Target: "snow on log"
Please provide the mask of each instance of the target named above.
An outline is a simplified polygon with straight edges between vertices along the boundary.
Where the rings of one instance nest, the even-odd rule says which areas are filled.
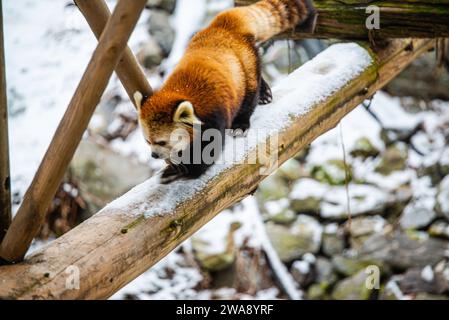
[[[344,116],[365,99],[371,96],[408,65],[411,61],[434,45],[434,40],[395,40],[387,47],[375,53],[357,44],[335,44],[273,87],[274,103],[258,107],[251,120],[252,128],[247,137],[227,137],[224,153],[227,159],[213,166],[200,179],[188,181],[178,181],[168,185],[160,185],[158,175],[136,187],[66,234],[26,258],[21,264],[0,266],[0,298],[43,299],[102,299],[108,297],[156,263],[221,211],[248,196],[275,166],[261,171],[268,163],[259,159],[252,164],[242,164],[242,160],[255,159],[259,148],[271,147],[271,152],[277,152],[279,165],[296,154],[316,138],[336,125]],[[267,142],[277,135],[276,151]]]

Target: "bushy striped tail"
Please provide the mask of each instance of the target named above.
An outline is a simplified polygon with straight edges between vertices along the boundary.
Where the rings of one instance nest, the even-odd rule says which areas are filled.
[[[245,34],[253,35],[257,42],[263,42],[273,37],[278,34],[288,30],[292,30],[297,26],[307,22],[313,24],[310,20],[315,18],[315,10],[311,0],[263,0],[251,5],[232,9],[224,12],[218,16],[213,23],[218,26],[233,28],[233,30]]]

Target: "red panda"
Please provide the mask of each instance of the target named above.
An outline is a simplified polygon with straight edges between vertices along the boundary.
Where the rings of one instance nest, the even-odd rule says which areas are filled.
[[[301,24],[313,21],[315,13],[310,0],[263,0],[249,6],[230,9],[216,16],[208,27],[195,35],[188,46],[184,56],[158,92],[146,100],[138,91],[135,95],[139,122],[146,140],[151,146],[153,157],[165,159],[168,164],[161,176],[161,183],[167,183],[178,178],[196,178],[206,171],[210,164],[189,162],[183,163],[172,161],[172,154],[193,153],[193,139],[200,139],[196,133],[198,129],[202,131],[212,128],[220,131],[223,144],[226,129],[236,129],[247,130],[250,125],[250,118],[257,104],[266,104],[272,101],[271,89],[262,77],[257,44],[267,40],[280,33]],[[182,144],[170,138],[172,133],[178,129],[186,130],[188,137]]]

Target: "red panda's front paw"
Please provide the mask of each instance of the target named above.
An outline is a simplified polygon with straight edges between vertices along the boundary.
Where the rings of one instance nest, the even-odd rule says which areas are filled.
[[[183,177],[185,175],[184,174],[177,165],[169,164],[163,171],[160,179],[160,183],[163,184],[168,184]]]
[[[273,97],[271,89],[269,85],[263,77],[262,76],[261,81],[259,95],[259,99],[258,103],[262,105],[265,105],[270,103],[273,101]]]

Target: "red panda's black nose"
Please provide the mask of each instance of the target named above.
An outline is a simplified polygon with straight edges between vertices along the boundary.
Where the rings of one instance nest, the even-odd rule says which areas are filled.
[[[154,152],[152,152],[152,157],[156,159],[159,159],[160,158],[158,154]]]

